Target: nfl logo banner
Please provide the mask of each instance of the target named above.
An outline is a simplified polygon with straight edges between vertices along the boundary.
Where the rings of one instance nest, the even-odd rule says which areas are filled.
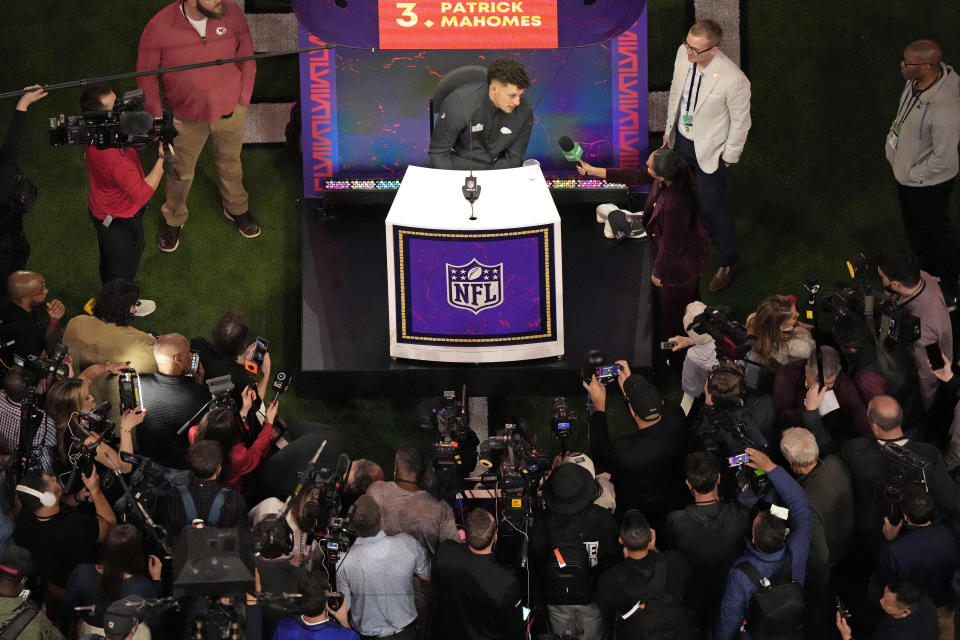
[[[554,271],[556,249],[555,224],[545,224],[504,230],[453,231],[394,226],[392,232],[394,267],[396,342],[401,345],[420,345],[436,347],[513,347],[558,341],[558,315],[557,277]],[[510,360],[516,358],[502,357],[497,360]]]

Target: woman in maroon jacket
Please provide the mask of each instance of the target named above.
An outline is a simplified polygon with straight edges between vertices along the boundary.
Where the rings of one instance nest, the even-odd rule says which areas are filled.
[[[644,209],[643,223],[653,251],[652,283],[659,289],[662,322],[661,335],[671,336],[683,333],[682,318],[686,304],[699,298],[699,280],[705,269],[710,246],[706,231],[698,221],[697,205],[692,174],[678,153],[670,149],[661,148],[653,152],[647,160],[646,169],[634,168],[596,168],[581,160],[578,164],[579,173],[629,184],[652,184]]]

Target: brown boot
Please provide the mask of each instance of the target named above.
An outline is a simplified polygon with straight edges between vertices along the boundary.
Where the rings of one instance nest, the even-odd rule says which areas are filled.
[[[718,293],[729,287],[733,280],[736,273],[739,269],[739,262],[726,266],[721,266],[714,275],[710,282],[708,289],[709,293]]]

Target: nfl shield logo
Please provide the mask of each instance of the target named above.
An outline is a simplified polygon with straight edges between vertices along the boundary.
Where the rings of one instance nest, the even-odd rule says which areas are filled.
[[[503,296],[503,264],[491,265],[482,264],[474,258],[469,263],[462,265],[452,265],[446,262],[446,275],[447,301],[451,306],[471,311],[476,314],[483,310],[499,306],[502,302]]]

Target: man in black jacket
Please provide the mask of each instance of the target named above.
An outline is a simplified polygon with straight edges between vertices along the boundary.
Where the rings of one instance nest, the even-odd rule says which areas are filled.
[[[685,585],[687,581],[687,565],[680,553],[672,551],[662,553],[656,550],[656,535],[640,511],[630,510],[625,515],[620,528],[620,541],[624,546],[623,561],[604,571],[600,578],[596,598],[597,606],[608,616],[615,614],[616,637],[629,640],[651,637],[685,640],[695,637],[683,605]]]
[[[185,433],[178,435],[177,431],[211,399],[210,391],[205,385],[198,383],[198,378],[185,375],[191,372],[191,357],[189,341],[181,334],[167,334],[157,338],[154,349],[158,373],[140,376],[142,395],[142,405],[146,410],[146,418],[137,431],[138,450],[161,465],[179,469],[186,468],[188,441]]]
[[[924,594],[923,589],[916,581],[908,578],[896,578],[887,585],[879,602],[885,616],[871,637],[871,640],[936,640],[939,636],[937,611],[929,597]],[[838,611],[835,618],[842,640],[852,640],[853,636],[852,630],[843,615]]]
[[[546,509],[535,514],[530,533],[530,565],[534,577],[539,580],[538,589],[542,600],[547,606],[551,629],[554,634],[601,640],[605,637],[603,616],[594,602],[595,589],[600,573],[620,558],[616,521],[610,511],[593,503],[597,493],[596,482],[588,470],[573,463],[563,463],[553,471],[542,488]]]
[[[432,638],[461,638],[465,640],[516,640],[522,637],[523,623],[521,594],[516,576],[506,569],[498,565],[493,554],[493,546],[497,538],[497,522],[489,512],[478,507],[467,515],[464,522],[466,545],[450,540],[441,541],[434,557],[431,580],[436,606],[432,630]]]
[[[686,435],[683,412],[678,405],[663,400],[655,387],[640,376],[631,374],[628,363],[622,360],[617,362],[622,368],[618,378],[637,430],[634,434],[612,441],[609,435],[606,415],[607,389],[594,377],[587,388],[595,410],[590,417],[590,455],[596,464],[597,472],[610,472],[616,492],[618,517],[631,508],[640,509],[654,528],[661,527],[667,513],[683,504],[685,498],[682,492],[682,462],[685,451]]]
[[[671,512],[667,517],[661,545],[666,549],[675,548],[681,552],[696,579],[689,586],[687,603],[695,611],[700,628],[713,629],[717,615],[717,606],[721,598],[727,574],[735,561],[743,551],[745,537],[749,527],[747,513],[735,504],[721,502],[718,490],[723,462],[715,456],[705,452],[695,452],[688,456],[685,463],[686,484],[695,501],[681,510]]]

